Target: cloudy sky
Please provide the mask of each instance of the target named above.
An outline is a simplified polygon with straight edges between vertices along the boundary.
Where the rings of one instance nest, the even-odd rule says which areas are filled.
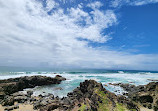
[[[73,68],[94,68],[117,69],[158,70],[158,20],[158,0],[87,0],[0,0],[0,66],[12,66],[35,67],[47,67],[62,68],[66,67]]]

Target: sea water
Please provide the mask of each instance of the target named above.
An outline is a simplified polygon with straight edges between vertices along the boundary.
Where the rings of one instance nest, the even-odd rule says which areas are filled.
[[[98,71],[98,70],[96,71],[78,71],[68,72],[70,71],[64,72],[0,72],[0,79],[17,78],[15,77],[28,76],[39,75],[51,77],[55,77],[56,75],[60,75],[66,78],[67,79],[66,81],[62,81],[61,84],[52,85],[44,86],[38,86],[34,88],[30,89],[25,89],[25,91],[28,90],[33,90],[35,96],[36,95],[40,95],[40,94],[44,95],[50,93],[54,94],[56,96],[62,97],[67,95],[68,92],[72,92],[73,90],[74,89],[79,86],[80,82],[91,79],[95,80],[98,82],[102,83],[105,88],[110,91],[115,93],[116,94],[121,94],[126,91],[121,88],[117,86],[109,85],[109,83],[128,83],[136,85],[144,85],[150,82],[152,81],[150,80],[158,80],[158,72],[151,72],[141,71],[143,72],[137,71],[120,71],[122,70],[114,71],[102,71],[104,70]]]

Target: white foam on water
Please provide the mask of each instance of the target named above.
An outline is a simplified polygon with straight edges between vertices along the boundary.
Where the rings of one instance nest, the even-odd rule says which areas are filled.
[[[108,90],[113,92],[116,94],[120,94],[124,92],[120,87],[115,87],[107,84],[110,83],[130,83],[136,85],[142,85],[146,84],[150,82],[149,79],[153,80],[158,79],[158,73],[143,72],[137,73],[127,73],[123,72],[115,73],[103,73],[97,74],[89,73],[75,74],[63,73],[45,72],[39,72],[41,73],[36,72],[32,72],[28,74],[24,72],[16,72],[18,73],[13,73],[5,75],[5,74],[0,75],[0,79],[4,79],[15,78],[23,76],[31,76],[38,75],[51,77],[55,77],[56,75],[60,75],[66,78],[67,80],[58,85],[46,86],[37,87],[33,88],[34,94],[36,95],[43,94],[43,92],[49,93],[53,93],[55,96],[59,96],[61,97],[66,96],[68,92],[70,92],[79,85],[80,82],[82,82],[87,79],[92,79],[98,81],[96,82],[100,82],[104,85],[106,84],[109,86],[104,87],[108,89]],[[57,87],[60,87],[64,90],[55,90],[53,89]],[[119,92],[114,92],[117,90],[119,90]]]

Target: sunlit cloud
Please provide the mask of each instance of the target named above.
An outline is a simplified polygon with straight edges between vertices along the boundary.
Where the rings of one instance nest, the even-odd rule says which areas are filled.
[[[67,67],[74,68],[72,67],[83,68],[122,68],[126,69],[135,68],[142,69],[145,67],[151,68],[151,67],[155,68],[158,55],[137,54],[137,55],[124,52],[120,52],[115,50],[111,50],[107,48],[94,48],[89,46],[89,42],[104,43],[108,42],[112,38],[109,33],[102,34],[102,32],[111,26],[116,25],[118,21],[117,15],[114,11],[109,9],[105,10],[99,9],[105,5],[100,2],[91,2],[84,6],[85,7],[91,8],[91,11],[85,11],[80,3],[77,7],[62,8],[58,2],[51,0],[47,0],[45,6],[43,6],[42,2],[35,0],[5,0],[0,2],[0,41],[0,65],[3,66],[39,66],[42,64],[46,64],[50,67]]]
[[[115,0],[111,1],[111,6],[116,8],[119,7],[123,6],[124,5],[138,6],[149,4],[156,3],[158,3],[158,0]]]

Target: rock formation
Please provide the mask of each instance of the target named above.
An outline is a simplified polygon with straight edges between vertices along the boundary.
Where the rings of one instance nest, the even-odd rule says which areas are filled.
[[[7,95],[9,95],[18,91],[21,91],[26,88],[34,88],[36,86],[48,85],[53,84],[59,84],[62,80],[66,80],[67,79],[62,77],[58,75],[54,78],[43,76],[30,76],[30,77],[28,76],[16,78],[13,78],[4,80],[0,80],[0,99],[2,99]]]
[[[38,105],[40,106],[35,108],[40,109],[40,111],[54,111],[52,110],[59,111],[127,111],[125,110],[139,111],[139,109],[136,104],[122,96],[117,96],[114,94],[108,91],[104,88],[103,87],[101,83],[97,83],[96,81],[92,80],[87,80],[84,82],[80,83],[80,86],[73,90],[73,92],[68,93],[67,97],[61,98],[55,98],[53,102],[49,104],[45,105]]]
[[[154,109],[154,111],[158,111],[158,82],[152,82],[146,85],[143,85],[137,86],[129,84],[122,84],[124,83],[115,84],[113,85],[117,85],[121,87],[126,91],[129,92],[125,95],[129,98],[133,101],[134,101],[139,104],[149,109]]]
[[[146,85],[136,86],[128,84],[124,84],[120,83],[114,85],[118,85],[128,92],[126,96],[116,95],[103,88],[102,84],[97,82],[93,80],[84,80],[86,81],[80,83],[79,87],[78,87],[71,92],[67,94],[67,97],[60,98],[58,97],[54,97],[54,95],[53,94],[49,94],[44,96],[40,95],[36,97],[32,95],[34,93],[31,91],[27,91],[27,95],[21,92],[16,92],[18,91],[29,87],[31,88],[36,86],[54,84],[59,84],[62,80],[66,80],[58,74],[55,78],[51,78],[43,76],[39,76],[25,77],[18,78],[6,80],[1,80],[0,83],[1,88],[0,89],[1,94],[3,94],[3,100],[1,100],[1,104],[6,107],[7,105],[6,110],[18,109],[18,105],[16,104],[15,106],[16,101],[18,104],[23,103],[33,105],[33,108],[42,111],[140,111],[140,105],[145,107],[154,109],[154,111],[158,111],[158,83],[156,82],[152,82]],[[19,87],[23,84],[22,88]]]

